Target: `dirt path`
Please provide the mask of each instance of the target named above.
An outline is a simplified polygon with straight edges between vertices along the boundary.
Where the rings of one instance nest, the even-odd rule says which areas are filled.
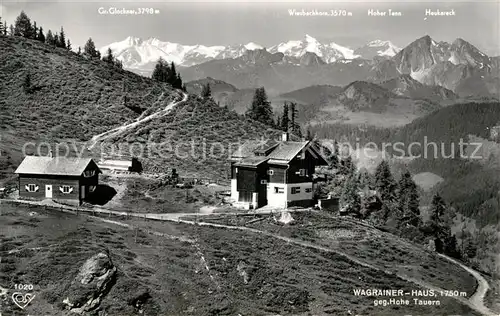
[[[213,227],[229,229],[246,231],[267,236],[285,241],[285,242],[295,244],[300,246],[314,249],[326,252],[331,252],[341,256],[357,264],[383,272],[390,275],[395,275],[402,279],[422,287],[436,291],[443,291],[445,290],[430,284],[402,275],[388,271],[362,261],[348,254],[329,248],[317,245],[298,239],[286,237],[276,234],[248,227],[224,225],[220,224],[203,222],[196,222],[178,219],[177,222],[193,225]],[[489,286],[486,280],[476,271],[453,259],[443,255],[441,256],[460,266],[470,273],[476,278],[478,285],[474,294],[468,299],[461,297],[451,297],[468,306],[478,312],[486,316],[498,315],[484,305],[484,298]]]
[[[278,239],[290,243],[304,247],[337,254],[359,265],[379,271],[389,275],[393,275],[424,288],[436,291],[443,291],[445,290],[431,284],[383,269],[363,261],[355,257],[334,249],[318,245],[302,240],[283,236],[273,233],[256,229],[251,227],[226,225],[214,223],[185,220],[181,217],[190,216],[209,215],[205,213],[177,213],[163,214],[147,213],[143,214],[139,213],[131,213],[114,211],[103,209],[86,210],[75,207],[61,206],[61,210],[69,210],[73,212],[77,210],[86,213],[95,213],[119,216],[130,216],[139,218],[175,222],[185,224],[245,231]],[[494,316],[499,315],[492,311],[484,305],[484,298],[489,288],[489,284],[478,272],[451,258],[440,254],[444,258],[458,265],[470,273],[476,278],[478,285],[475,292],[469,299],[462,297],[450,297],[466,305],[485,316]],[[46,205],[47,202],[21,201],[15,201],[21,203],[40,205]],[[105,220],[98,218],[100,220],[123,226],[129,225],[119,221]],[[269,214],[277,213],[270,210]],[[226,212],[224,215],[233,215]]]
[[[178,104],[187,100],[188,96],[186,93],[183,93],[183,98],[179,101],[173,101],[168,104],[164,109],[142,118],[137,119],[137,120],[131,123],[125,124],[100,134],[93,136],[88,147],[90,151],[96,144],[110,138],[120,134],[139,125],[150,121],[158,117],[168,114],[172,108]]]
[[[442,254],[437,254],[440,256],[458,265],[467,271],[477,279],[478,285],[475,292],[469,299],[470,302],[479,309],[480,309],[483,314],[488,315],[498,315],[492,311],[484,305],[484,299],[487,292],[489,288],[489,285],[486,279],[478,272],[458,261],[454,259]]]

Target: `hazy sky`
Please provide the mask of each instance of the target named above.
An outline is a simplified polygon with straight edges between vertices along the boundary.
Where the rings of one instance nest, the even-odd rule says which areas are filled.
[[[492,55],[500,55],[500,6],[497,1],[479,2],[389,2],[359,1],[346,3],[329,1],[328,3],[292,2],[267,3],[222,1],[214,2],[144,2],[140,1],[126,2],[84,2],[68,1],[34,2],[7,0],[0,0],[0,16],[10,24],[14,22],[16,17],[22,9],[34,20],[45,29],[59,30],[63,26],[74,47],[84,44],[88,37],[92,37],[98,47],[133,36],[144,38],[155,37],[161,40],[189,44],[220,45],[253,42],[267,46],[294,39],[301,39],[306,33],[323,41],[334,41],[338,44],[354,48],[374,39],[391,40],[394,44],[403,47],[415,39],[428,34],[437,41],[453,41],[458,36],[470,42],[486,53]],[[288,9],[327,11],[341,9],[351,12],[353,16],[337,17],[298,17],[289,15]],[[160,11],[157,15],[109,15],[99,14],[99,8],[152,8]],[[402,12],[403,17],[369,17],[366,12],[370,9],[385,11],[389,9]],[[426,9],[439,10],[455,10],[456,16],[425,17],[424,13]]]

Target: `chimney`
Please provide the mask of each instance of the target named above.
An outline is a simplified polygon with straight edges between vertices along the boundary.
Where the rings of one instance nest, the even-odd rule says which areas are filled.
[[[287,132],[283,132],[282,135],[282,141],[289,141],[289,133]]]

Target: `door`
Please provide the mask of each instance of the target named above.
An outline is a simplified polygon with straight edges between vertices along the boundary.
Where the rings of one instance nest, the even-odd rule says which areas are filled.
[[[52,185],[45,185],[45,197],[48,198],[52,198],[53,195],[52,190]]]

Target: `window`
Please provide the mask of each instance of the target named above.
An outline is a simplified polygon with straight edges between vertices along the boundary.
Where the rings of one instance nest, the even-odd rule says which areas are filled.
[[[267,180],[261,180],[261,184],[267,184]]]
[[[39,186],[35,184],[29,184],[25,185],[25,188],[27,192],[38,192],[39,190]]]
[[[268,175],[274,175],[274,170],[268,170],[267,174],[268,172]]]
[[[307,193],[311,193],[312,192],[312,188],[306,188],[305,191]]]
[[[89,186],[89,192],[94,192],[96,188],[96,186]]]
[[[296,194],[300,193],[300,187],[292,187],[291,192],[291,194]]]
[[[73,187],[68,185],[62,185],[64,186],[60,186],[60,188],[59,188],[61,192],[65,194],[69,194],[69,193],[73,192]]]
[[[299,169],[299,172],[298,172],[300,176],[308,176],[308,170],[306,169]]]
[[[235,171],[235,173],[238,173],[238,168],[236,166]]]
[[[284,193],[284,188],[280,187],[274,187],[274,193],[280,194]]]
[[[95,174],[95,170],[86,170],[88,171],[84,171],[84,177],[89,178],[89,177],[93,177]]]

